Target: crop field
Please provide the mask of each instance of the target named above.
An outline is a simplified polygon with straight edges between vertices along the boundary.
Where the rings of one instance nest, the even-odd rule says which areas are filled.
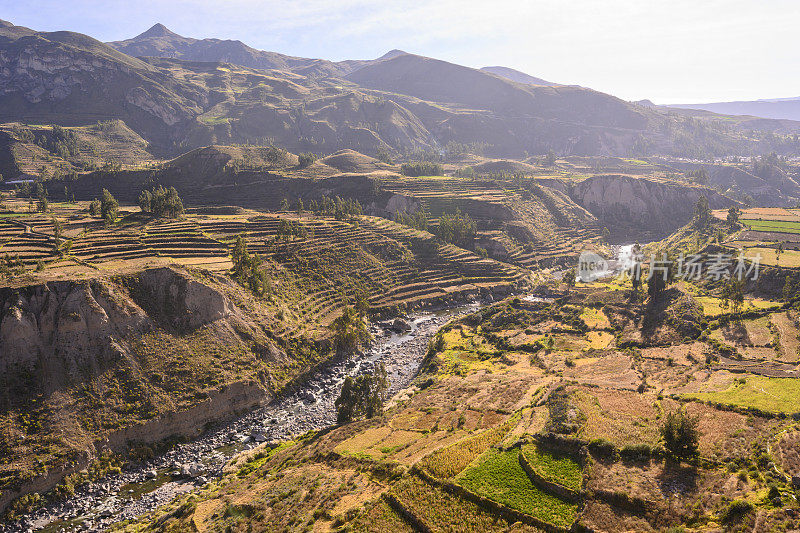
[[[500,451],[492,449],[482,456],[479,463],[464,472],[457,479],[458,484],[471,491],[558,526],[569,527],[577,518],[577,505],[570,503],[536,488],[520,464],[518,450]]]
[[[527,460],[537,473],[547,480],[564,486],[575,491],[581,490],[583,481],[583,474],[581,466],[573,458],[563,455],[560,456],[548,451],[533,443],[530,443],[523,446],[521,450]]]
[[[691,398],[743,408],[755,408],[765,412],[777,414],[792,414],[800,412],[800,404],[796,401],[800,394],[800,380],[789,378],[775,378],[753,375],[749,375],[736,380],[730,388],[717,392],[705,392],[683,395],[687,398]]]
[[[391,491],[404,507],[421,521],[434,531],[483,532],[494,527],[510,527],[509,523],[475,504],[430,485],[416,476],[412,476],[399,483]]]
[[[489,430],[486,430],[479,434],[465,439],[457,443],[437,451],[420,461],[419,466],[438,478],[446,479],[455,477],[465,469],[472,461],[501,440],[510,427],[505,424]]]

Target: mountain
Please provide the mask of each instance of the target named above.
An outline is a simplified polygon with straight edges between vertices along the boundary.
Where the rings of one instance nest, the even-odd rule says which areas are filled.
[[[687,109],[696,109],[710,111],[716,113],[730,115],[745,115],[773,119],[800,120],[800,97],[793,98],[769,99],[750,101],[738,101],[697,104],[671,104],[665,107]]]
[[[158,22],[142,34],[127,40],[107,43],[113,48],[128,55],[139,57],[155,57],[180,59],[190,61],[213,62],[227,62],[252,68],[294,71],[306,75],[329,76],[341,76],[351,71],[358,62],[335,63],[328,60],[295,57],[273,52],[257,50],[237,40],[225,40],[209,38],[199,39],[184,37],[173,32]]]
[[[784,133],[800,133],[800,122],[745,118],[733,121],[705,111],[654,108],[625,101],[597,91],[575,86],[546,86],[518,83],[485,71],[395,50],[375,60],[334,63],[255,50],[238,41],[184,38],[159,24],[133,39],[107,44],[75,32],[39,32],[5,23],[0,28],[0,123],[18,122],[88,127],[101,121],[120,120],[147,143],[147,152],[158,158],[171,158],[194,148],[215,144],[273,144],[294,153],[309,151],[324,155],[349,148],[371,156],[387,149],[397,154],[441,150],[450,143],[482,147],[486,157],[519,158],[552,150],[565,155],[663,155],[693,157],[758,154],[792,149],[782,140],[770,135],[741,135],[748,130]]]
[[[557,83],[550,82],[540,78],[534,77],[522,72],[508,67],[498,66],[487,66],[480,69],[481,71],[490,73],[518,83],[534,85],[551,86],[557,86]]]

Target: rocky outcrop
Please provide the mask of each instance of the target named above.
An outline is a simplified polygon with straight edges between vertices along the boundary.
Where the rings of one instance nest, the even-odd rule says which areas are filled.
[[[39,374],[42,379],[37,379],[47,391],[86,372],[93,373],[124,354],[124,337],[150,329],[151,324],[143,310],[134,304],[115,286],[95,280],[91,281],[52,282],[20,289],[0,289],[0,372],[9,392],[28,382],[32,375]]]
[[[573,187],[570,192],[572,199],[594,215],[614,234],[639,234],[666,235],[676,230],[691,220],[696,202],[701,195],[706,195],[712,209],[727,208],[736,202],[708,188],[653,181],[648,179],[622,175],[602,175],[586,179]]]
[[[172,328],[180,330],[191,330],[227,317],[233,313],[233,306],[227,297],[219,291],[194,279],[187,274],[167,267],[147,270],[124,280],[130,289],[134,300],[152,316]]]

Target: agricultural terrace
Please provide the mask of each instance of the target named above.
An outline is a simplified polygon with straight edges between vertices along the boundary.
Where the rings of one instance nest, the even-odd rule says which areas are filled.
[[[309,435],[271,457],[258,450],[229,468],[230,474],[195,499],[196,510],[175,513],[182,501],[146,520],[178,526],[202,520],[204,530],[238,526],[243,518],[223,511],[235,495],[237,504],[249,509],[248,522],[270,529],[285,527],[291,515],[296,526],[321,520],[356,531],[471,530],[475,527],[494,529],[516,521],[522,529],[565,531],[574,527],[609,530],[660,530],[693,518],[695,524],[717,525],[733,499],[751,501],[765,521],[791,528],[795,523],[773,496],[789,501],[793,492],[788,474],[800,468],[796,455],[788,451],[800,428],[790,416],[795,412],[798,329],[795,311],[756,305],[741,323],[728,310],[708,315],[693,293],[675,289],[662,316],[678,317],[675,309],[691,309],[695,330],[675,318],[643,328],[631,327],[645,318],[646,309],[628,305],[624,290],[595,285],[571,290],[558,304],[510,298],[445,326],[432,344],[422,372],[411,389],[399,393],[383,417],[352,423]],[[697,421],[699,459],[680,463],[669,460],[659,430],[667,413],[683,412]],[[274,511],[261,495],[289,491],[288,506]],[[603,348],[592,343],[599,333],[612,336]],[[337,486],[336,499],[327,499],[323,486]],[[142,522],[121,528],[135,531]]]

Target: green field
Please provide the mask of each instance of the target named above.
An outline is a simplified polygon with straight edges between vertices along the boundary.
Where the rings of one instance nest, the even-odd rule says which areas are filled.
[[[500,451],[493,449],[486,453],[479,464],[465,471],[456,481],[464,488],[555,525],[569,527],[577,517],[577,505],[566,502],[557,497],[537,489],[519,463],[518,450]]]
[[[529,463],[540,476],[549,481],[577,491],[581,490],[583,478],[581,466],[571,458],[566,456],[561,456],[552,454],[542,449],[535,444],[527,444],[522,448],[522,452]]]
[[[682,396],[686,398],[696,399],[745,408],[752,407],[769,413],[793,413],[800,412],[800,404],[796,401],[800,396],[800,380],[789,378],[773,378],[751,375],[741,378],[725,391],[688,394]]]
[[[743,224],[747,225],[749,229],[756,231],[790,233],[800,233],[800,222],[794,221],[767,220],[755,219],[747,219],[742,221]]]

